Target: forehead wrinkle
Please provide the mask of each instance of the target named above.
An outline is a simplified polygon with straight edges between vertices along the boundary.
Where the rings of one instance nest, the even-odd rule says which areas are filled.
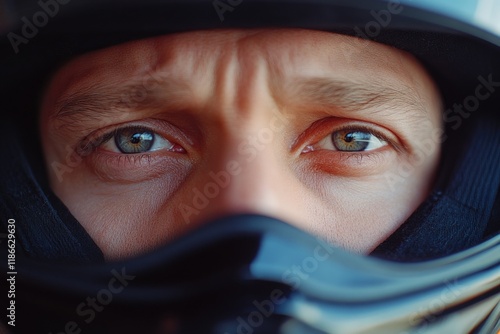
[[[63,125],[70,126],[73,124],[77,125],[87,121],[97,121],[109,118],[115,118],[128,112],[137,113],[144,110],[151,109],[155,109],[159,110],[179,104],[182,96],[186,94],[188,88],[185,84],[178,81],[168,79],[168,81],[162,82],[154,87],[147,89],[142,80],[135,80],[118,88],[108,85],[96,84],[82,88],[68,95],[63,96],[56,101],[54,105],[55,112],[52,118]],[[142,95],[133,95],[140,91]]]
[[[414,90],[407,86],[393,87],[383,83],[373,82],[362,82],[348,81],[329,78],[310,78],[306,79],[297,79],[292,81],[288,86],[291,95],[301,100],[311,101],[316,104],[339,107],[351,112],[372,108],[382,107],[391,109],[401,107],[421,110],[426,111],[422,108],[422,104]]]

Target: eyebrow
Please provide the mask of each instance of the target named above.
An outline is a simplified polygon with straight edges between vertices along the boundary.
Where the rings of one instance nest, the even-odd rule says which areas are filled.
[[[65,95],[57,100],[54,105],[55,112],[52,117],[56,120],[64,122],[76,122],[86,120],[99,120],[104,118],[116,116],[121,113],[136,110],[155,109],[166,108],[172,105],[179,104],[181,97],[189,93],[189,87],[182,81],[166,79],[153,87],[148,89],[141,80],[132,81],[129,83],[118,88],[113,86],[96,84],[79,90],[70,94]]]
[[[342,80],[327,78],[307,78],[305,79],[294,79],[287,87],[288,93],[294,100],[332,107],[340,107],[350,112],[354,112],[371,108],[398,108],[402,107],[421,110],[425,112],[425,108],[417,93],[410,87],[403,85],[396,87],[375,81],[361,82]]]
[[[146,89],[140,80],[131,82],[118,88],[109,85],[103,86],[93,85],[64,96],[56,101],[55,106],[56,111],[53,118],[67,126],[86,120],[95,121],[116,116],[123,112],[151,109],[167,109],[172,106],[181,104],[183,99],[189,99],[190,93],[188,84],[173,79],[163,81],[152,89]],[[414,90],[406,86],[394,87],[383,83],[371,82],[360,82],[317,77],[294,79],[284,86],[274,82],[274,94],[278,91],[285,92],[295,100],[301,103],[312,103],[329,107],[338,107],[350,112],[354,112],[370,108],[379,108],[401,110],[408,110],[408,106],[425,112],[425,108]],[[142,92],[145,96],[134,97],[134,92]]]

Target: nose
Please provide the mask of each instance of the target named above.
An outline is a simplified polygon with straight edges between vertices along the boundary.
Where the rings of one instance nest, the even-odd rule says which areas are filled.
[[[196,171],[193,183],[193,206],[197,206],[197,214],[191,218],[196,222],[202,222],[232,214],[248,213],[265,215],[287,221],[293,221],[300,220],[304,214],[304,202],[301,197],[304,196],[304,190],[292,167],[292,159],[286,147],[282,141],[282,136],[277,127],[273,129],[269,126],[262,126],[252,131],[245,131],[241,129],[226,135],[220,135],[218,140],[213,143],[206,161],[202,165],[203,170]]]
[[[290,151],[290,145],[284,135],[284,130],[289,128],[290,118],[283,117],[270,87],[271,80],[268,65],[258,53],[248,44],[241,42],[236,51],[226,52],[217,60],[217,69],[213,74],[215,81],[211,97],[206,100],[206,116],[209,121],[203,123],[206,129],[207,142],[202,153],[203,159],[191,176],[190,180],[194,195],[192,202],[196,209],[196,214],[192,215],[193,221],[200,222],[231,214],[251,213],[265,215],[288,221],[301,220],[304,213],[302,200],[304,193],[301,185],[293,170],[293,161]]]

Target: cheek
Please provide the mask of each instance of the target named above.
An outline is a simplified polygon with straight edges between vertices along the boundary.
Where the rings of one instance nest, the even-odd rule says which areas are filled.
[[[347,250],[359,253],[367,253],[382,241],[402,223],[410,210],[408,206],[408,199],[388,190],[383,181],[379,179],[372,178],[368,180],[336,180],[329,182],[324,182],[321,193],[323,198],[322,207],[316,208],[315,212],[324,212],[325,216],[313,222],[318,230],[316,234],[322,235],[331,242]]]
[[[293,186],[293,200],[280,202],[278,216],[309,232],[323,237],[335,244],[348,250],[360,253],[368,253],[401,225],[424,199],[432,182],[432,175],[437,164],[438,150],[424,159],[396,159],[382,172],[365,176],[349,177],[337,176],[311,169],[311,165],[307,163],[293,173],[283,177],[284,181],[275,185],[287,189],[284,198]],[[124,184],[103,181],[83,163],[65,172],[61,183],[52,171],[51,176],[53,189],[100,247],[108,260],[132,256],[155,248],[200,225],[185,223],[180,207],[186,203],[193,203],[193,189],[202,187],[207,181],[198,178],[188,166],[169,171],[167,167],[159,177],[143,182]]]
[[[312,188],[317,195],[316,200],[310,203],[309,226],[314,227],[312,233],[323,236],[333,243],[350,251],[367,254],[371,251],[400,227],[426,198],[433,183],[433,178],[438,162],[438,150],[429,157],[418,164],[412,163],[407,159],[394,164],[383,173],[357,178],[326,176],[317,177]]]
[[[129,184],[115,184],[111,182],[102,182],[99,177],[85,169],[84,163],[82,166],[67,171],[60,182],[53,172],[51,178],[52,188],[56,194],[99,246],[107,259],[116,259],[134,255],[145,251],[169,238],[177,227],[168,223],[175,220],[171,217],[166,217],[165,213],[173,213],[177,211],[174,204],[178,202],[179,189],[189,174],[189,168],[177,169],[175,174],[166,172],[160,177],[144,182]]]

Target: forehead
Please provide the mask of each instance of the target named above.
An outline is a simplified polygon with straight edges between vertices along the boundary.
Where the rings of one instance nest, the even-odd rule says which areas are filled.
[[[420,67],[411,55],[391,47],[353,37],[326,32],[294,29],[265,30],[224,30],[191,32],[161,36],[115,46],[78,57],[67,64],[58,72],[55,79],[64,87],[71,86],[76,88],[87,81],[121,82],[126,78],[144,74],[152,70],[162,72],[174,77],[190,78],[195,82],[203,82],[203,79],[228,66],[233,60],[237,60],[238,69],[244,77],[245,70],[250,71],[259,64],[264,65],[272,76],[285,79],[304,76],[331,77],[342,79],[379,81],[387,84],[404,82],[411,84],[421,71]]]

